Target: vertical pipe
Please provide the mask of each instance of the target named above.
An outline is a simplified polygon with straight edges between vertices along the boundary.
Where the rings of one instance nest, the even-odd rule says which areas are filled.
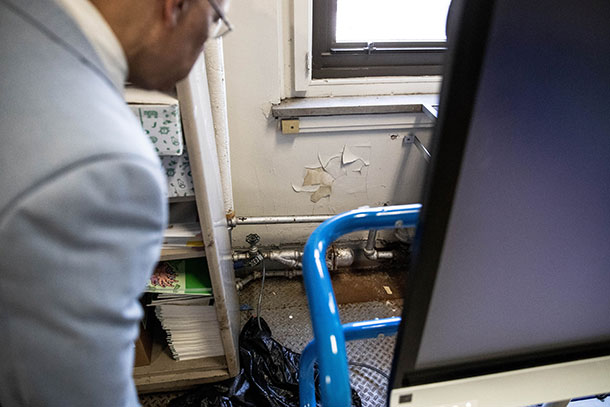
[[[228,125],[227,105],[224,62],[222,39],[219,39],[207,41],[204,48],[207,75],[214,129],[219,165],[225,211],[228,219],[234,218],[234,207],[232,191],[231,169],[230,164],[230,147]]]
[[[222,189],[219,174],[218,156],[215,141],[211,136],[213,132],[213,125],[204,56],[202,53],[187,78],[177,84],[177,91],[181,106],[181,114],[184,126],[185,140],[189,149],[193,180],[195,188],[197,211],[199,216],[215,301],[215,307],[217,315],[228,368],[230,376],[236,376],[239,371],[238,347],[239,331],[239,302],[235,285],[233,265],[231,261],[231,247],[222,197]]]
[[[377,233],[377,229],[371,229],[369,232],[365,249],[367,252],[374,251],[375,249],[375,245]]]

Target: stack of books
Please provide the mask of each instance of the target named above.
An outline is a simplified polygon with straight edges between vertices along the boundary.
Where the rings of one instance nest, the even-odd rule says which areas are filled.
[[[201,231],[200,223],[176,223],[168,225],[168,226],[164,233],[162,248],[167,249],[183,247],[199,248],[203,248],[203,241]]]
[[[157,294],[148,306],[155,306],[155,313],[160,322],[162,327],[166,334],[168,346],[173,358],[177,360],[185,360],[224,355],[224,350],[220,334],[220,330],[216,314],[206,258],[195,258],[182,260],[168,261],[159,263],[149,281],[145,291]]]

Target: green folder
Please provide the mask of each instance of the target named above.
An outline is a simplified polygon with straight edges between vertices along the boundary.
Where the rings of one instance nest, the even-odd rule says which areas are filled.
[[[212,290],[206,258],[198,258],[160,262],[150,278],[146,287],[145,292],[198,295],[212,295]]]

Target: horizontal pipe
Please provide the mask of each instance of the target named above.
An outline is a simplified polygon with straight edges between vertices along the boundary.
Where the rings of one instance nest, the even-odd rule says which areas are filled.
[[[300,260],[302,256],[302,251],[296,250],[259,250],[265,259],[274,260],[278,257],[294,260]],[[234,252],[232,255],[232,261],[240,261],[249,260],[252,256],[248,250],[244,252]]]
[[[294,258],[292,258],[284,257],[279,254],[271,252],[270,254],[269,252],[269,260],[275,261],[280,263],[291,268],[302,268],[302,265],[300,261]]]
[[[236,281],[236,289],[237,291],[241,291],[245,286],[251,282],[256,279],[256,277],[254,273],[251,274],[240,280]]]
[[[280,250],[274,249],[276,250],[261,250],[260,252],[265,259],[278,262],[293,268],[302,268],[302,264],[300,260],[302,259],[303,252],[299,250],[287,250],[289,249]],[[334,270],[340,267],[348,267],[352,265],[354,261],[354,251],[350,248],[339,248],[333,247],[330,252],[331,254],[331,258],[327,260],[329,268]],[[252,259],[252,254],[249,252],[234,252],[232,255],[232,261],[246,261]],[[392,252],[383,252],[392,255]]]
[[[375,249],[368,251],[365,248],[363,251],[366,258],[370,260],[390,260],[394,258],[394,253],[391,251],[379,251]]]
[[[307,223],[321,223],[335,215],[301,215],[299,216],[253,216],[251,217],[237,216],[229,220],[228,221],[230,227],[235,227],[239,225],[255,225],[278,224]]]
[[[301,270],[288,270],[284,271],[265,271],[265,278],[276,277],[281,277],[292,278],[303,275]],[[262,278],[262,272],[256,271],[241,279],[236,281],[236,290],[241,291],[245,286],[254,281]]]

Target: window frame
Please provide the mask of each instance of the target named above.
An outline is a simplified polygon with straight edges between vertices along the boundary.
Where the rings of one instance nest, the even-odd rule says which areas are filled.
[[[286,9],[290,16],[288,23],[284,27],[286,38],[284,45],[291,54],[286,54],[285,65],[286,73],[285,82],[286,86],[282,98],[299,97],[371,96],[382,95],[435,94],[439,94],[442,81],[442,75],[418,76],[379,76],[348,78],[312,79],[312,72],[313,4],[313,0],[296,0],[290,3],[291,7]]]
[[[335,38],[336,24],[337,0],[313,0],[312,57],[311,71],[313,79],[368,77],[389,76],[409,76],[440,75],[442,71],[442,64],[446,48],[445,42],[415,42],[337,43]]]

